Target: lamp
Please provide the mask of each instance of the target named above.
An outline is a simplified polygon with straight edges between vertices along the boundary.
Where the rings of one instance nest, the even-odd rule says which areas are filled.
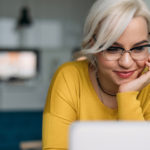
[[[24,3],[24,4],[21,9],[18,20],[17,21],[17,28],[19,40],[19,46],[21,47],[25,47],[25,48],[29,47],[30,43],[31,40],[30,40],[32,28],[31,27],[32,23],[32,19],[30,14],[30,10],[27,4]]]
[[[18,20],[17,27],[22,27],[29,26],[33,23],[32,22],[30,14],[30,11],[28,7],[27,6],[23,6],[21,10],[20,16]]]

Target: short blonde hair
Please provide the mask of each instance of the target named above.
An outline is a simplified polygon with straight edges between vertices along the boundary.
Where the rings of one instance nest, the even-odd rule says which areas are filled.
[[[145,18],[147,22],[148,26],[148,33],[150,30],[150,13],[146,5],[143,0],[97,0],[92,6],[88,16],[87,17],[84,28],[84,36],[82,44],[81,53],[81,54],[86,56],[89,60],[90,62],[94,61],[93,58],[94,60],[93,54],[97,53],[108,48],[109,47],[120,37],[133,17],[141,16]],[[96,34],[96,40],[93,45],[91,43],[92,39],[95,34]]]

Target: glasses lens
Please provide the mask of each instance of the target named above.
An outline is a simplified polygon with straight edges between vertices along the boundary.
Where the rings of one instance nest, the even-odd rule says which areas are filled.
[[[134,60],[143,60],[148,57],[149,52],[148,49],[149,46],[145,45],[147,46],[141,46],[134,48],[133,48],[129,51],[127,51]],[[103,55],[106,60],[111,60],[109,61],[117,60],[124,54],[126,50],[121,50],[123,49],[116,47],[118,48],[114,47],[111,47],[106,50],[102,51]]]
[[[121,49],[117,48],[110,48],[108,49],[103,51],[103,55],[106,60],[117,60],[121,57],[122,51]]]
[[[133,49],[131,52],[131,57],[135,60],[143,60],[148,57],[148,52],[149,54],[148,49],[148,47],[140,47],[136,49]]]

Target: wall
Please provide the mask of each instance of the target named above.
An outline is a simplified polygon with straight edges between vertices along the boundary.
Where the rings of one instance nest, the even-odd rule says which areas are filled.
[[[56,0],[12,0],[14,1],[6,0],[0,0],[0,19],[11,19],[16,20],[19,16],[19,12],[22,5],[26,4],[29,6],[32,18],[33,18],[33,23],[46,21],[51,22],[58,22],[61,27],[61,44],[58,42],[58,46],[54,46],[48,45],[49,46],[41,45],[37,46],[41,54],[40,59],[40,73],[36,78],[31,81],[23,83],[8,83],[2,82],[0,85],[0,110],[5,111],[36,110],[43,110],[45,102],[46,95],[51,78],[53,73],[59,65],[66,61],[71,60],[71,52],[76,46],[80,46],[81,41],[82,37],[82,31],[85,19],[85,17],[88,12],[89,8],[93,2],[93,0],[62,0],[64,1]],[[54,35],[49,35],[43,31],[44,35],[43,42],[45,42],[44,37],[47,41],[47,39],[53,39]],[[32,47],[37,47],[35,43]],[[9,46],[9,37],[7,43]],[[4,45],[1,44],[0,47]]]
[[[82,35],[82,28],[84,23],[85,17],[88,12],[89,8],[93,2],[95,0],[81,0],[83,1],[77,0],[64,0],[62,1],[56,0],[15,0],[11,1],[7,0],[1,0],[0,3],[0,17],[4,17],[13,18],[17,19],[19,17],[19,13],[21,9],[21,6],[25,6],[23,5],[26,4],[30,7],[31,11],[31,15],[34,20],[41,19],[39,20],[57,21],[62,25],[62,29],[64,37],[63,38],[63,46],[65,47],[69,45],[70,47],[70,42],[67,40],[75,40],[73,39],[74,37],[76,41],[77,40],[75,44],[77,44],[77,42],[80,42]]]
[[[147,6],[150,10],[150,1],[148,0],[144,0],[147,5]]]
[[[0,131],[0,149],[5,150],[19,150],[19,145],[21,141],[37,140],[41,140],[42,117],[42,113],[45,102],[46,96],[50,81],[57,67],[61,64],[66,61],[71,60],[71,51],[76,47],[80,46],[82,35],[82,31],[85,17],[93,0],[62,0],[64,1],[56,0],[0,0],[0,47],[7,48],[37,48],[40,53],[40,72],[37,77],[27,82],[0,82],[0,114],[1,118]],[[31,15],[33,19],[33,25],[30,29],[30,36],[28,35],[26,39],[27,41],[23,45],[18,43],[18,34],[16,28],[16,23],[19,16],[19,12],[21,7],[25,3],[29,6],[31,11]],[[52,31],[56,29],[54,25],[55,22],[60,30]],[[6,24],[7,21],[11,24]],[[48,26],[52,24],[51,27]],[[38,25],[42,24],[43,26]],[[57,40],[59,43],[57,44]]]

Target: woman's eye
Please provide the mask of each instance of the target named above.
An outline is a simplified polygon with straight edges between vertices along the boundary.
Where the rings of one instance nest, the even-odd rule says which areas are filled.
[[[141,52],[145,50],[147,48],[144,46],[141,46],[133,48],[133,51],[137,53],[137,52]]]
[[[119,47],[109,47],[106,51],[110,53],[116,53],[121,51],[121,48]]]
[[[144,50],[145,47],[141,46],[139,47],[137,47],[136,50]]]

